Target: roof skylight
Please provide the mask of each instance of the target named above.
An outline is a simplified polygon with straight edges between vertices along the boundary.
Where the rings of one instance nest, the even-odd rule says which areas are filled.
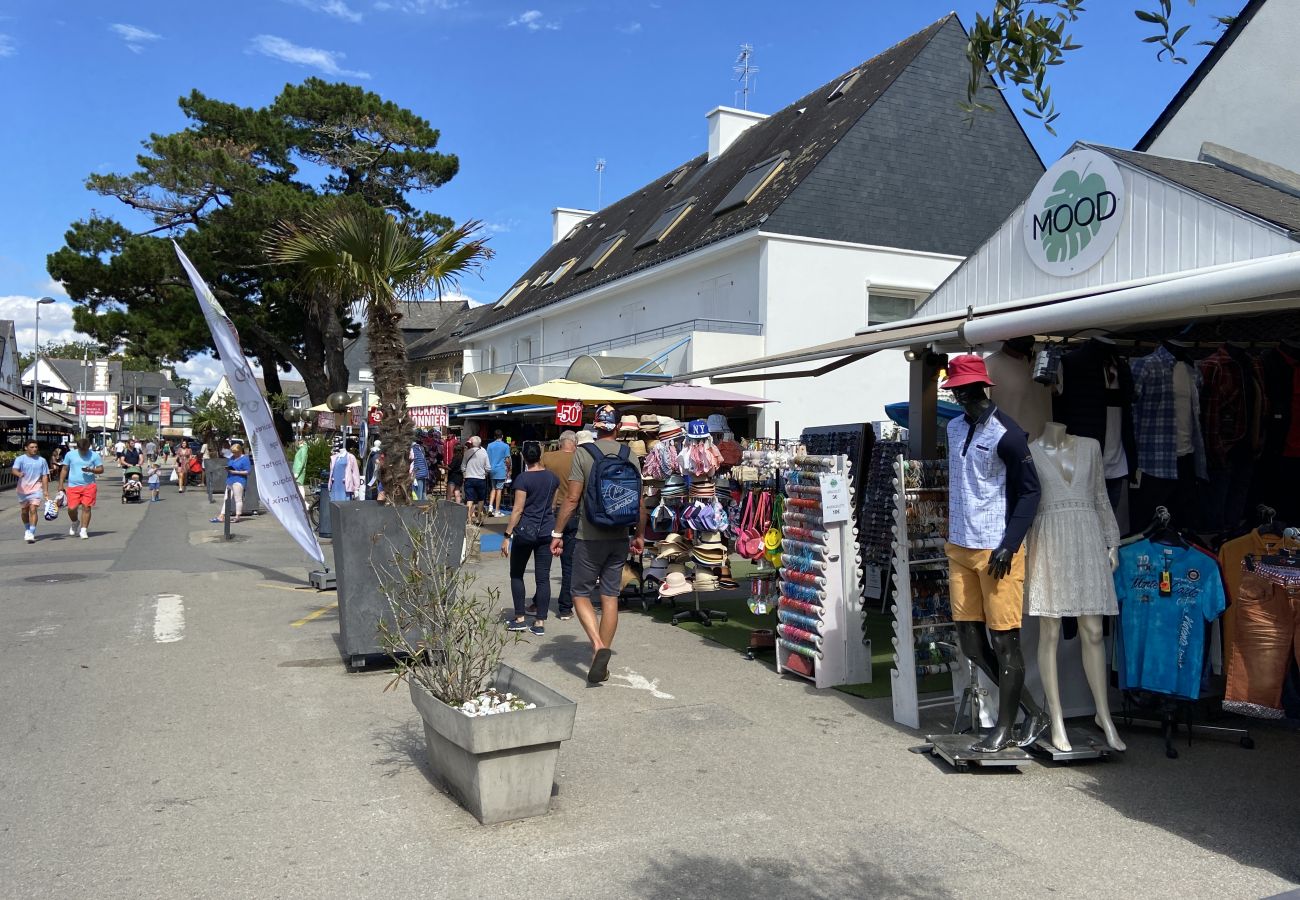
[[[767,186],[789,157],[789,151],[783,151],[750,168],[733,188],[713,210],[714,215],[719,215],[749,203]]]
[[[613,253],[626,236],[626,231],[621,230],[603,239],[597,247],[582,263],[573,273],[577,275],[596,269]]]
[[[650,227],[641,237],[633,249],[638,249],[655,244],[665,239],[685,217],[690,211],[696,199],[692,196],[664,210]]]

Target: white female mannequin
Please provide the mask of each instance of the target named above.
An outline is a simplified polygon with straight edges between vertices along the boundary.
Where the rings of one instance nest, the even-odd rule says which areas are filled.
[[[1071,749],[1063,721],[1057,661],[1062,615],[1077,616],[1084,671],[1094,700],[1097,722],[1112,749],[1126,750],[1110,716],[1102,622],[1103,614],[1113,614],[1116,608],[1113,585],[1103,571],[1107,561],[1112,572],[1118,563],[1117,547],[1119,534],[1106,493],[1099,445],[1095,440],[1069,435],[1065,425],[1049,421],[1039,439],[1030,446],[1044,488],[1040,516],[1030,534],[1030,561],[1026,587],[1031,615],[1039,616],[1038,666],[1051,722],[1051,742],[1063,752]],[[1059,544],[1060,528],[1053,534],[1046,520],[1052,516],[1054,499],[1075,505],[1063,527],[1083,543],[1070,546],[1068,554]],[[1071,565],[1083,565],[1089,578],[1076,579],[1075,570],[1054,580],[1043,575],[1063,566],[1066,555]],[[1095,512],[1079,514],[1077,500],[1091,499]],[[1099,598],[1087,596],[1091,591],[1105,595]]]

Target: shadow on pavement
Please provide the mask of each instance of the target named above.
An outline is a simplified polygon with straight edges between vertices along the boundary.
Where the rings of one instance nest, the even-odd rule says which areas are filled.
[[[550,661],[562,669],[585,681],[591,658],[591,646],[584,637],[566,634],[538,638],[531,638],[529,642],[538,641],[532,655],[532,660],[536,662]]]
[[[955,895],[929,884],[899,879],[882,871],[878,865],[859,854],[837,863],[817,866],[767,857],[751,857],[742,864],[704,853],[671,853],[651,861],[649,867],[632,885],[631,895],[648,900],[706,900],[752,900],[763,897],[881,897],[941,900]]]
[[[413,719],[400,725],[372,732],[372,742],[381,754],[372,762],[373,766],[382,768],[381,775],[386,778],[394,777],[411,768],[419,769],[430,783],[436,786],[437,782],[427,762],[423,727],[416,712],[412,706]]]
[[[262,575],[265,580],[298,586],[308,586],[308,582],[303,578],[296,578],[286,575],[281,571],[240,560],[230,559],[214,556],[216,560],[235,567],[257,572]]]

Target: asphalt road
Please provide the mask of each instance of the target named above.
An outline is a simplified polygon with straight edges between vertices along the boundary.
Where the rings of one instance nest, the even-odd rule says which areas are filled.
[[[891,723],[888,700],[864,701],[778,677],[769,667],[640,615],[624,615],[609,685],[587,690],[582,679],[587,654],[576,621],[551,623],[548,636],[512,650],[512,661],[580,703],[575,738],[563,747],[552,813],[542,818],[484,829],[428,782],[418,718],[404,691],[384,692],[385,674],[347,674],[339,661],[331,596],[304,588],[305,559],[268,516],[236,527],[236,543],[217,542],[205,496],[165,489],[163,503],[121,506],[109,484],[87,542],[47,528],[35,546],[23,545],[11,493],[0,503],[0,897],[619,897],[658,898],[1062,896],[1264,897],[1300,884],[1300,734],[1259,728],[1255,751],[1202,739],[1167,761],[1157,735],[1133,730],[1125,758],[1107,763],[956,774],[908,750],[921,736]],[[503,562],[484,558],[483,582],[502,585]]]

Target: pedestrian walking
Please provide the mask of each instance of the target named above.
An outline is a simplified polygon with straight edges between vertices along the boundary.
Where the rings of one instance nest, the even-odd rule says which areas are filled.
[[[409,452],[410,470],[412,478],[412,488],[415,500],[423,501],[426,495],[430,473],[428,459],[424,447],[418,437],[413,441]]]
[[[122,476],[123,484],[125,484],[129,476],[126,470],[135,467],[139,467],[141,462],[141,453],[136,442],[132,441],[127,444],[122,455],[122,463],[125,467]]]
[[[126,443],[120,439],[114,443],[114,453],[116,464],[120,469],[122,466],[122,458],[126,448]]]
[[[82,437],[77,440],[77,449],[69,452],[64,457],[60,472],[59,490],[66,495],[69,518],[72,522],[68,535],[88,539],[92,513],[97,497],[96,477],[105,471],[100,454],[90,449],[88,438]]]
[[[310,449],[309,442],[301,437],[298,442],[291,468],[295,483],[301,496],[305,501],[309,476],[307,465]]]
[[[562,621],[571,620],[573,613],[572,581],[574,552],[576,548],[577,516],[571,516],[563,532],[563,550],[560,558],[561,576],[559,592],[556,598],[557,618]],[[562,488],[566,485],[572,466],[577,443],[576,434],[569,429],[559,435],[557,450],[547,452],[542,455],[542,462],[546,469],[556,476]],[[557,490],[554,500],[556,514],[564,501],[567,490]]]
[[[488,500],[488,479],[490,475],[490,465],[487,453],[481,446],[481,439],[477,435],[469,438],[463,466],[465,502],[469,510],[469,519],[471,523],[478,523],[481,519],[482,504]]]
[[[188,444],[181,443],[176,452],[174,469],[177,476],[178,492],[183,494],[191,474],[190,469],[193,458],[192,452]]]
[[[639,557],[644,548],[644,515],[639,471],[631,457],[629,448],[612,439],[619,422],[616,410],[608,404],[596,412],[595,426],[600,438],[575,450],[567,484],[567,495],[551,534],[553,556],[563,556],[566,526],[575,513],[580,515],[575,541],[572,588],[575,611],[592,645],[593,656],[587,679],[589,684],[598,684],[608,679],[608,666],[618,622],[618,597],[624,565],[630,549]],[[602,614],[597,621],[594,602],[598,588]],[[629,545],[629,531],[634,527],[636,532]]]
[[[555,523],[555,497],[561,481],[543,465],[541,446],[535,442],[527,442],[521,450],[525,469],[515,480],[515,502],[500,553],[510,559],[510,575],[514,617],[507,625],[510,631],[530,630],[533,635],[543,635],[551,597],[550,571],[552,557],[550,553],[550,533]],[[523,577],[530,557],[534,563],[535,591],[532,607],[534,620],[530,628],[526,621],[527,603]]]
[[[251,466],[251,459],[243,453],[243,443],[237,440],[230,443],[230,457],[226,462],[226,488],[223,497],[221,512],[209,521],[213,523],[223,523],[229,502],[233,500],[234,510],[232,523],[240,523],[243,513],[244,495]]]
[[[510,473],[509,463],[511,450],[510,445],[505,441],[501,429],[494,431],[494,439],[486,448],[490,468],[491,490],[487,508],[488,515],[493,516],[501,514],[501,495]]]
[[[144,454],[146,462],[154,462],[157,458],[157,444],[152,440],[151,440],[144,444]]]
[[[464,481],[463,466],[464,447],[457,445],[451,449],[447,464],[448,494],[450,499],[455,503],[460,504],[465,502],[463,490]]]
[[[160,475],[161,467],[156,459],[147,463],[146,470],[146,480],[152,495],[150,502],[158,502],[160,498]]]
[[[29,439],[25,445],[23,454],[15,458],[10,469],[17,479],[17,493],[21,521],[24,527],[24,540],[28,543],[35,543],[37,526],[42,514],[42,508],[48,496],[50,469],[46,461],[39,453],[39,445],[35,439]]]
[[[62,444],[53,448],[49,465],[51,472],[56,471],[61,464],[62,458],[65,452],[65,448]]]

